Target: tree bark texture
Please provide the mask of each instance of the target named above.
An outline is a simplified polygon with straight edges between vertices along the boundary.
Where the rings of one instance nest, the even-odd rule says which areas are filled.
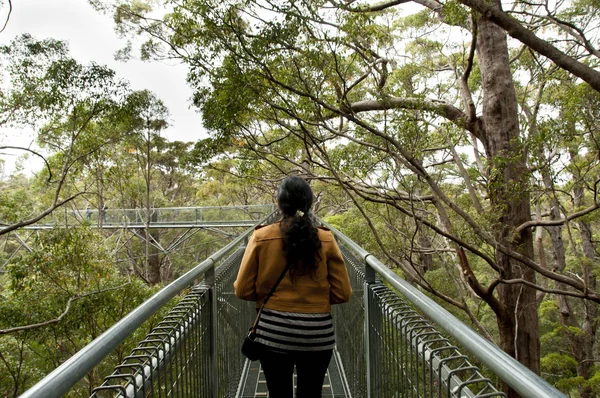
[[[533,236],[530,228],[522,231],[516,239],[513,235],[514,228],[531,219],[529,186],[525,154],[520,144],[520,136],[518,116],[517,99],[509,63],[506,33],[483,14],[478,20],[477,53],[482,75],[483,101],[483,110],[482,117],[484,132],[483,141],[490,168],[489,191],[490,202],[496,223],[495,238],[501,246],[517,251],[530,258],[534,258]],[[501,284],[497,291],[502,310],[496,313],[500,336],[500,345],[502,349],[533,371],[540,374],[540,348],[536,294],[535,290],[522,284]],[[522,279],[535,283],[535,272],[497,249],[496,260],[500,268],[503,279]],[[510,398],[518,396],[515,392],[506,390]],[[495,6],[500,8],[500,1],[494,1]]]

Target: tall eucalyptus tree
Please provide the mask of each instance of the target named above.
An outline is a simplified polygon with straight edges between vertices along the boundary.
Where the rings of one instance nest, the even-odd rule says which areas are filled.
[[[162,102],[153,94],[145,90],[133,93],[127,98],[126,107],[131,108],[131,122],[134,133],[127,142],[128,147],[135,157],[138,167],[138,171],[141,175],[144,189],[142,206],[145,210],[144,214],[145,230],[145,278],[151,284],[155,284],[161,281],[159,256],[157,250],[152,244],[153,239],[157,243],[160,239],[158,235],[154,236],[150,230],[150,224],[158,215],[153,213],[154,206],[152,202],[152,180],[157,162],[156,157],[165,146],[166,140],[159,135],[168,125],[168,110]]]

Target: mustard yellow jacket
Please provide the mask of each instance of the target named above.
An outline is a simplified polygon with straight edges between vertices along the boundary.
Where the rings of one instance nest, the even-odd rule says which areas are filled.
[[[314,276],[306,275],[297,275],[292,282],[288,272],[264,307],[282,311],[310,313],[323,313],[330,312],[332,304],[348,302],[352,294],[352,290],[347,270],[339,248],[331,232],[325,228],[318,228],[318,235],[321,242],[321,248],[319,252],[321,260]],[[283,235],[278,222],[267,226],[258,226],[250,238],[244,254],[239,272],[234,285],[235,294],[238,298],[251,301],[256,301],[256,308],[261,306],[264,299],[285,268],[286,262],[283,250]]]

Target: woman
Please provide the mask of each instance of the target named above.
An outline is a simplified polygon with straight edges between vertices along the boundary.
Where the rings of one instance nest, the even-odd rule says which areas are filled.
[[[296,398],[320,398],[324,378],[331,358],[335,342],[332,319],[330,313],[331,305],[349,301],[352,293],[348,274],[339,248],[330,231],[324,228],[315,228],[309,215],[313,199],[313,193],[306,181],[296,175],[284,179],[278,191],[277,199],[282,218],[280,222],[270,225],[257,227],[248,243],[234,287],[236,296],[241,299],[255,301],[258,309],[288,264],[290,268],[266,304],[258,324],[256,340],[264,346],[260,360],[271,398],[293,398],[293,370],[296,365]]]

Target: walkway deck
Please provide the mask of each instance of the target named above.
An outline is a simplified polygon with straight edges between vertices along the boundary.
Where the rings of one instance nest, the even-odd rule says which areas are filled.
[[[243,390],[238,398],[269,398],[265,377],[258,361],[250,362],[250,366],[246,369],[245,382]],[[342,378],[338,364],[334,357],[331,361],[324,383],[322,393],[322,398],[345,398],[348,396],[345,392],[342,382]],[[297,378],[294,374],[294,386]]]

